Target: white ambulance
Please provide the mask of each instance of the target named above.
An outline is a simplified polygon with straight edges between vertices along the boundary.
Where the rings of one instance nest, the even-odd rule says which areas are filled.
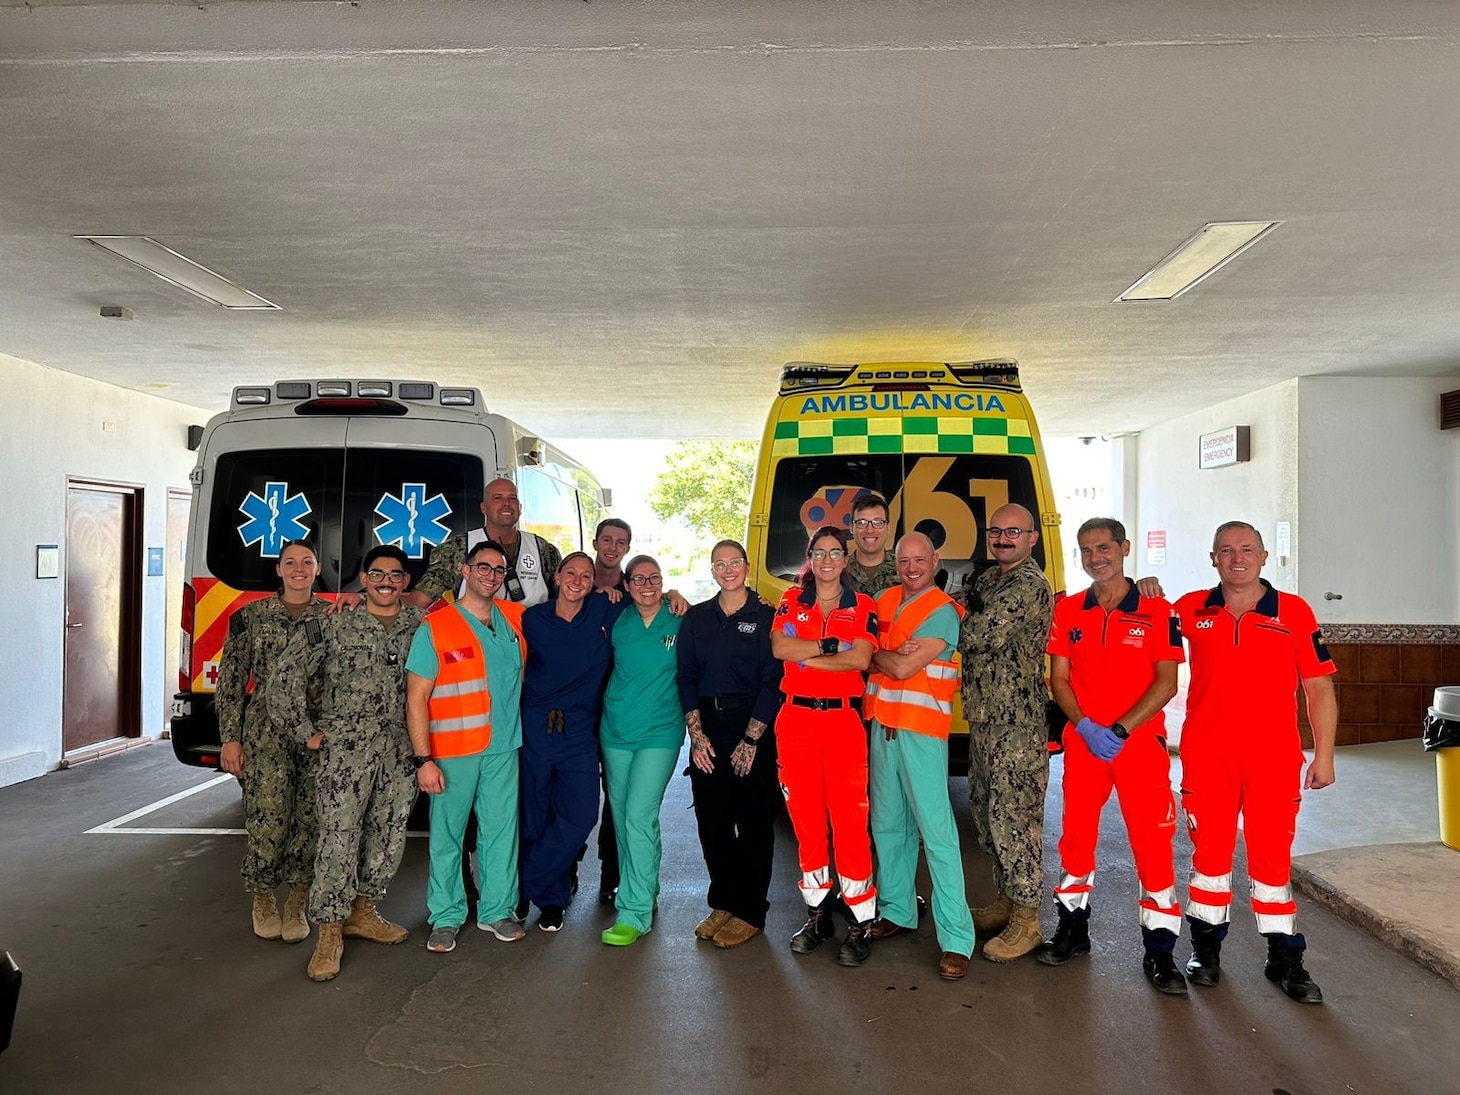
[[[589,471],[515,422],[487,410],[479,390],[418,381],[298,380],[235,388],[229,410],[213,418],[203,430],[191,479],[193,491],[186,552],[178,691],[172,705],[171,735],[176,757],[185,763],[216,768],[220,743],[213,699],[221,651],[231,613],[279,588],[275,566],[285,543],[305,538],[317,548],[321,565],[319,591],[327,597],[352,584],[366,553],[377,544],[395,544],[405,552],[414,579],[426,570],[431,549],[452,534],[481,526],[480,503],[486,483],[502,475],[515,481],[523,507],[523,526],[566,551],[585,547],[606,510],[607,496]]]

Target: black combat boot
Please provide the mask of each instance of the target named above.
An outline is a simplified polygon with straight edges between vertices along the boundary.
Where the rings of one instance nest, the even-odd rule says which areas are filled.
[[[1142,969],[1147,979],[1157,991],[1167,995],[1187,995],[1187,985],[1185,979],[1177,968],[1172,954],[1176,938],[1175,933],[1168,929],[1152,929],[1142,927],[1142,934],[1145,950]]]
[[[1304,967],[1303,957],[1306,945],[1303,935],[1268,934],[1268,954],[1264,970],[1265,977],[1278,984],[1287,996],[1300,1003],[1317,1004],[1324,1002],[1321,990],[1311,978]]]
[[[1055,905],[1059,920],[1057,928],[1053,938],[1040,944],[1033,952],[1039,963],[1054,966],[1063,965],[1077,955],[1090,953],[1091,947],[1088,929],[1090,911],[1088,907],[1071,911],[1067,910],[1062,903],[1056,901]]]
[[[810,907],[808,911],[808,917],[804,925],[791,939],[791,949],[797,954],[807,954],[815,950],[827,939],[834,935],[835,927],[828,900],[819,905]]]
[[[1215,986],[1220,980],[1220,957],[1221,945],[1228,928],[1227,924],[1214,925],[1188,917],[1192,939],[1193,954],[1186,966],[1186,975],[1191,984],[1207,987]]]
[[[870,924],[861,922],[853,922],[839,950],[837,959],[839,964],[846,967],[857,967],[863,964],[870,955],[872,937],[870,933]]]

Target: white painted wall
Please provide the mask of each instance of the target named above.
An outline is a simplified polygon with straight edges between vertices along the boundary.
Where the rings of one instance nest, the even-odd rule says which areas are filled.
[[[1435,378],[1311,377],[1298,380],[1300,516],[1306,545],[1298,591],[1314,605],[1322,622],[1407,624],[1460,622],[1460,430],[1438,430],[1438,394],[1460,387],[1460,376]],[[1324,600],[1327,592],[1342,594],[1342,600]]]
[[[56,768],[61,758],[66,483],[68,475],[137,484],[143,486],[143,546],[164,546],[167,488],[186,488],[194,456],[186,448],[187,425],[206,421],[206,412],[0,355],[0,464],[5,474],[4,530],[7,550],[0,554],[0,588],[6,589],[6,627],[0,629],[0,696],[4,697],[4,719],[0,721],[0,787]],[[141,717],[143,733],[156,737],[164,728],[161,717],[164,682],[165,634],[178,623],[165,618],[165,591],[162,577],[143,577]],[[62,544],[62,578],[39,581],[35,576],[35,546],[42,544]]]
[[[1214,586],[1218,582],[1209,557],[1215,527],[1228,520],[1244,520],[1259,528],[1271,549],[1279,520],[1291,522],[1293,554],[1284,565],[1273,553],[1263,574],[1279,589],[1296,592],[1300,537],[1298,502],[1299,381],[1290,380],[1141,431],[1133,446],[1127,438],[1126,460],[1133,451],[1137,474],[1134,490],[1127,496],[1125,519],[1133,546],[1127,574],[1158,576],[1171,600],[1189,590]],[[1206,471],[1198,469],[1198,436],[1234,425],[1248,425],[1251,430],[1251,461]],[[1148,563],[1146,532],[1153,530],[1166,531],[1166,564]]]

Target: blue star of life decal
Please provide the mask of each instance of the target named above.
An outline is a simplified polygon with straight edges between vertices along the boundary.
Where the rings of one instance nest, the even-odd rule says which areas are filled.
[[[384,494],[374,511],[385,520],[374,528],[374,532],[380,543],[399,546],[409,559],[422,559],[427,545],[438,546],[450,536],[450,529],[442,520],[453,511],[440,492],[426,499],[426,485],[418,483],[402,484],[400,495]]]
[[[259,543],[261,556],[265,558],[278,558],[287,543],[307,538],[311,530],[300,522],[312,509],[302,492],[290,496],[286,482],[267,482],[262,496],[251,490],[238,509],[248,519],[237,529],[246,548]]]

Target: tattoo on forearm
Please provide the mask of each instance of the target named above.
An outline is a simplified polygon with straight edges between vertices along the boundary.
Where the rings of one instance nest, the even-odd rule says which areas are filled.
[[[767,728],[767,724],[760,720],[752,718],[748,725],[746,733],[748,736],[758,740],[762,737]]]

